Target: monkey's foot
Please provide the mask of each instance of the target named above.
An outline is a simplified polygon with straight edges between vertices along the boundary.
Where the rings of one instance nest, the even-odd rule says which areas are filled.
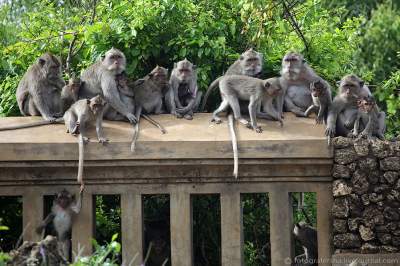
[[[222,122],[222,120],[221,119],[217,117],[213,117],[211,120],[211,122],[214,122],[216,124],[221,124]]]
[[[82,139],[84,143],[85,144],[89,143],[90,139],[91,138],[86,137],[82,137]]]
[[[185,113],[184,118],[188,120],[193,120],[193,116],[190,114],[186,114]]]
[[[179,119],[182,119],[184,116],[182,114],[176,113],[176,117]]]
[[[74,135],[75,136],[79,134],[80,134],[80,129],[79,131],[80,126],[80,122],[78,121],[77,121],[74,128],[73,129],[70,133]]]
[[[323,123],[323,119],[321,118],[316,118],[316,124],[322,124]]]
[[[105,144],[110,141],[106,138],[102,137],[101,136],[98,140],[98,142],[104,145]]]
[[[259,126],[255,126],[257,127],[253,127],[253,130],[257,133],[262,133],[263,131],[261,127]]]

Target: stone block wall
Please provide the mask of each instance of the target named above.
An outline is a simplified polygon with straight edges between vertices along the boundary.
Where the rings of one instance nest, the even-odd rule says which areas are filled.
[[[333,217],[333,242],[336,253],[392,253],[399,252],[400,246],[400,142],[387,142],[377,141],[369,142],[363,139],[357,141],[347,138],[338,137],[333,140],[334,151],[333,184],[333,190],[334,202],[332,211]]]

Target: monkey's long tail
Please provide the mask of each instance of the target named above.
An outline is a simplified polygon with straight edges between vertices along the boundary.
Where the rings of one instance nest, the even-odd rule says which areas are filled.
[[[64,123],[64,119],[63,118],[59,118],[54,121],[49,121],[45,120],[41,121],[33,122],[21,125],[10,126],[2,127],[1,126],[0,131],[14,130],[40,126],[52,124],[62,124]]]
[[[82,186],[83,182],[83,173],[84,155],[84,146],[85,144],[83,138],[81,134],[79,134],[78,146],[79,148],[79,158],[78,169],[77,180]]]
[[[229,114],[228,117],[228,125],[229,127],[232,144],[234,159],[234,166],[233,175],[237,180],[238,176],[238,152],[237,139],[234,127],[234,121],[233,114]]]
[[[219,82],[222,77],[220,77],[218,78],[211,83],[206,92],[204,96],[202,104],[200,108],[200,111],[203,112],[206,104],[207,102],[207,100],[211,92],[212,92],[217,86],[218,88]]]
[[[139,120],[138,120],[134,127],[134,131],[131,143],[131,152],[135,152],[136,146],[136,142],[138,138],[139,132]]]
[[[142,117],[149,122],[161,130],[162,134],[163,134],[167,133],[166,129],[158,122],[150,117],[144,114],[141,114]]]

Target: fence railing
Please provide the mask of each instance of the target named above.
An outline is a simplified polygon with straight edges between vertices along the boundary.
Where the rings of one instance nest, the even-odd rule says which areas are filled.
[[[269,193],[271,261],[273,266],[289,265],[289,259],[293,257],[293,213],[290,192],[315,192],[317,196],[318,255],[326,261],[318,265],[330,265],[328,260],[331,256],[331,214],[332,198],[331,181],[332,151],[328,149],[320,127],[314,129],[308,119],[297,120],[287,115],[289,122],[282,130],[271,122],[266,123],[272,133],[267,137],[242,129],[238,130],[240,155],[239,179],[233,179],[229,136],[226,126],[221,130],[216,127],[208,127],[202,114],[197,122],[182,121],[177,131],[187,128],[186,132],[175,132],[170,118],[158,117],[165,125],[170,135],[166,140],[155,139],[153,129],[148,126],[142,126],[142,137],[139,141],[137,154],[127,154],[130,126],[119,123],[106,123],[106,132],[112,143],[105,147],[90,143],[87,148],[85,171],[86,188],[84,193],[82,210],[73,223],[72,238],[72,250],[77,251],[79,246],[84,248],[84,254],[90,254],[93,235],[95,228],[93,195],[121,195],[121,221],[123,260],[128,262],[135,254],[139,254],[137,261],[142,261],[144,244],[142,196],[150,194],[170,194],[170,213],[171,265],[193,265],[192,216],[191,196],[198,194],[219,194],[221,207],[221,262],[227,266],[244,265],[242,208],[241,193]],[[4,152],[0,157],[0,196],[23,196],[23,227],[34,228],[43,220],[44,195],[52,195],[64,188],[75,193],[80,189],[75,182],[77,162],[77,146],[69,136],[52,142],[52,133],[63,130],[61,125],[53,125],[32,130],[49,138],[40,140],[26,138],[27,130],[20,130],[18,134],[0,132],[0,147]],[[39,240],[39,236],[32,230],[26,229],[24,240]],[[113,134],[122,135],[126,139],[113,142]],[[280,138],[274,139],[273,133],[281,130]],[[211,146],[215,148],[212,152],[206,153]],[[202,133],[200,127],[207,128]],[[225,133],[209,133],[216,131]]]

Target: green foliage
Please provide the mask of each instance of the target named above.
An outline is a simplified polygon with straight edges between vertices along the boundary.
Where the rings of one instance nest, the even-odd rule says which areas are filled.
[[[115,240],[118,238],[118,234],[114,234],[111,239],[111,242],[107,244],[102,246],[98,244],[96,240],[93,240],[92,242],[95,249],[95,252],[90,256],[85,257],[79,256],[75,259],[74,263],[71,264],[71,266],[95,266],[99,265],[106,266],[114,266],[121,265],[117,263],[117,258],[121,252],[121,244]]]
[[[116,232],[120,232],[121,211],[119,197],[112,195],[97,195],[96,198],[96,239],[101,245],[106,243],[106,240],[115,235]]]
[[[8,263],[11,259],[11,258],[7,253],[0,252],[0,266],[5,266],[7,265],[7,261]]]

